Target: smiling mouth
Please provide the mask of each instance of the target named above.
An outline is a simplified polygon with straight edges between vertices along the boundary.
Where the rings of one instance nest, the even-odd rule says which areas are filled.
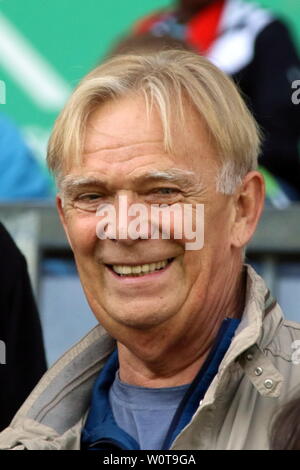
[[[123,276],[136,277],[140,277],[158,271],[165,269],[169,264],[173,262],[174,258],[170,258],[168,259],[153,263],[138,265],[114,265],[106,264],[107,267],[116,274],[121,277]]]

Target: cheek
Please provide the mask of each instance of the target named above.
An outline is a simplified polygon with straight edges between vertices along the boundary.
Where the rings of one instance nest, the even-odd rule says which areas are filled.
[[[96,225],[97,221],[95,217],[90,215],[84,216],[70,216],[67,221],[67,228],[69,236],[73,249],[77,255],[84,255],[89,254],[94,246],[98,239],[96,233]]]
[[[188,251],[198,251],[203,248],[204,240],[204,204],[199,204],[195,205],[189,204],[176,204],[170,207],[170,213],[165,213],[165,217],[161,218],[160,223],[161,232],[168,238],[175,241]]]
[[[208,211],[205,218],[205,246],[211,247],[211,248],[216,250],[215,252],[218,256],[218,249],[226,248],[229,244],[231,231],[232,227],[232,213],[229,205],[224,204],[220,204]]]

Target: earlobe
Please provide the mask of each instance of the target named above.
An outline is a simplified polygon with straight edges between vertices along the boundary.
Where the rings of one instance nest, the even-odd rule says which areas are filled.
[[[250,171],[245,177],[242,184],[237,192],[235,202],[235,220],[232,232],[232,245],[237,248],[243,248],[250,240],[254,233],[263,209],[265,196],[265,189],[263,176],[257,171]]]
[[[62,224],[67,238],[70,246],[73,251],[73,249],[72,244],[70,239],[67,227],[63,205],[63,200],[60,194],[59,193],[56,197],[56,204],[60,220]]]

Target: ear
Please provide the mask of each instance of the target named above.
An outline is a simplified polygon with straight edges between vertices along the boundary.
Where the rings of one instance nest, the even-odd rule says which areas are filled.
[[[254,233],[263,209],[265,197],[265,186],[263,176],[257,171],[250,171],[245,177],[235,196],[235,218],[232,230],[232,245],[237,248],[242,248],[249,242]]]
[[[72,244],[69,236],[67,223],[66,222],[66,216],[64,210],[63,204],[63,200],[59,193],[58,195],[57,193],[56,200],[56,204],[60,220],[62,224],[67,238],[71,248],[73,250]]]

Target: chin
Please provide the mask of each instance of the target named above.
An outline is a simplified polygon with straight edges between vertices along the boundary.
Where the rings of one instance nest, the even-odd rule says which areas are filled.
[[[96,315],[101,324],[111,330],[113,329],[117,333],[120,326],[124,332],[124,327],[129,329],[146,330],[150,330],[165,324],[174,317],[174,311],[169,309],[164,311],[163,308],[158,309],[158,305],[157,304],[151,308],[139,305],[132,306],[128,303],[124,308],[124,304],[118,308],[110,306],[104,311],[102,309],[102,314]]]
[[[128,314],[124,313],[120,316],[120,315],[116,316],[112,315],[113,319],[123,326],[135,329],[144,330],[150,329],[158,326],[164,323],[173,315],[165,315],[157,314],[157,312],[143,312],[143,315],[133,315],[129,312]]]
[[[122,302],[120,300],[113,303],[108,300],[107,298],[105,303],[96,300],[94,296],[89,296],[88,301],[91,309],[99,322],[111,335],[117,339],[118,328],[123,327],[131,329],[144,330],[149,330],[164,325],[176,315],[180,307],[177,302],[174,304],[170,305],[170,303],[166,309],[166,300],[160,304],[159,302],[153,302],[153,299],[143,300],[139,302],[136,299],[130,302],[126,300]]]

